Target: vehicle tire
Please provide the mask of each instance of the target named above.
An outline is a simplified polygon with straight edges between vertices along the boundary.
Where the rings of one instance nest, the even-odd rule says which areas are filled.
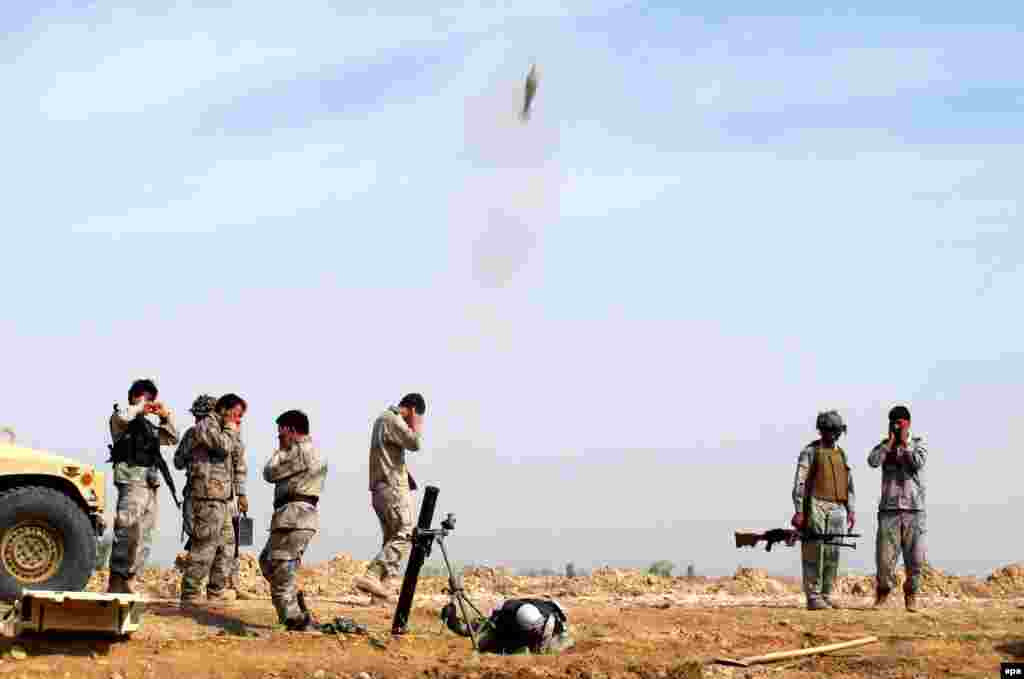
[[[41,486],[22,486],[0,493],[0,599],[11,600],[18,598],[24,589],[64,591],[80,591],[85,587],[95,568],[97,547],[94,532],[88,516],[73,500],[60,491]]]

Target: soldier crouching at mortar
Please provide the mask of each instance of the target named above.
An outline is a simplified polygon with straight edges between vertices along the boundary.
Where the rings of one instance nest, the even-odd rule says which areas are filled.
[[[818,414],[816,425],[821,437],[807,445],[800,453],[793,486],[792,497],[796,511],[791,523],[796,530],[816,534],[843,534],[854,527],[855,519],[855,495],[853,478],[844,452],[836,441],[847,429],[836,410]],[[802,542],[802,559],[803,585],[809,611],[840,607],[830,597],[839,566],[840,547],[805,538]]]
[[[308,417],[299,410],[289,410],[277,418],[279,446],[265,466],[263,474],[265,480],[275,485],[273,514],[270,537],[259,558],[261,572],[270,585],[272,598],[279,620],[289,631],[316,631],[311,616],[300,607],[296,585],[296,572],[301,564],[301,559],[319,525],[317,505],[324,486],[326,471],[319,452],[312,442]]]

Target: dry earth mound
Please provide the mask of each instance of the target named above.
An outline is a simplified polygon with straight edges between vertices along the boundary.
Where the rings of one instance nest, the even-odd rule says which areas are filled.
[[[463,586],[470,595],[505,597],[534,595],[585,599],[704,594],[716,595],[755,596],[791,595],[800,592],[799,576],[775,577],[760,569],[741,567],[731,576],[717,578],[652,575],[641,571],[606,567],[595,569],[591,575],[574,577],[554,576],[517,576],[502,567],[469,567],[462,574]],[[922,594],[952,599],[975,598],[1010,598],[1024,596],[1024,563],[1016,563],[1000,568],[984,579],[950,575],[926,565],[923,576]],[[361,595],[352,585],[353,578],[365,572],[368,562],[354,559],[346,554],[338,554],[328,561],[303,567],[298,574],[298,586],[314,596],[355,601]],[[174,568],[147,568],[138,581],[143,594],[158,598],[177,598],[180,594],[180,574],[188,555],[181,553],[176,560]],[[240,587],[255,596],[269,598],[269,588],[260,571],[256,555],[247,552],[240,555]],[[851,575],[837,578],[836,588],[839,595],[869,597],[875,594],[874,576]],[[417,594],[438,595],[447,585],[447,577],[425,576],[418,581]],[[90,591],[105,591],[108,575],[107,570],[96,571],[87,588]],[[898,573],[896,594],[900,593],[905,577],[902,567]]]

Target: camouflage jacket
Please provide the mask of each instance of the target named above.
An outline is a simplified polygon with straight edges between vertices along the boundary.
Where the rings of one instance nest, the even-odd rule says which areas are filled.
[[[297,529],[318,530],[318,512],[316,506],[308,502],[288,499],[299,495],[310,496],[319,498],[323,490],[326,474],[326,467],[317,448],[313,444],[311,439],[308,435],[301,438],[289,448],[282,450],[276,450],[266,464],[263,472],[264,480],[275,485],[275,510],[271,525],[271,531]]]
[[[159,476],[146,467],[141,467],[122,462],[114,465],[114,484],[143,485],[159,485]],[[143,409],[143,402],[139,400],[137,404],[125,407],[119,406],[111,416],[108,423],[112,442],[116,442],[127,429],[129,425]],[[144,417],[158,428],[158,434],[161,446],[170,446],[178,443],[178,433],[174,423],[173,412],[169,411],[167,419],[161,420],[156,414],[149,414]]]
[[[221,417],[211,413],[185,432],[174,456],[174,466],[179,469],[187,468],[189,476],[188,495],[196,500],[218,500],[227,501],[246,494],[247,465],[244,446],[238,432],[224,426]]]
[[[421,448],[422,435],[412,431],[401,416],[397,408],[391,407],[384,411],[375,421],[372,432],[369,454],[369,490],[374,490],[377,484],[384,483],[393,488],[409,488],[409,475],[406,459],[406,450],[416,452]]]
[[[909,436],[909,445],[899,447],[894,458],[885,440],[876,445],[868,456],[867,463],[873,468],[882,467],[882,484],[879,511],[903,510],[922,511],[926,510],[926,487],[924,469],[927,456],[927,450],[923,437]]]
[[[797,513],[802,513],[804,509],[804,498],[807,480],[819,442],[816,440],[807,445],[800,453],[798,457],[797,466],[792,491],[792,499]],[[855,512],[855,485],[852,470],[847,461],[848,483],[847,490],[847,500],[846,507],[848,512]],[[843,459],[847,460],[844,452]]]

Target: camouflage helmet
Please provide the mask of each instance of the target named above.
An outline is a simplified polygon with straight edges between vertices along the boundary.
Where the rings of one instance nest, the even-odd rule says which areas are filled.
[[[818,414],[816,421],[816,429],[821,432],[827,431],[836,433],[837,434],[846,432],[847,428],[837,410],[829,410]]]
[[[204,394],[197,397],[189,410],[195,417],[203,417],[213,412],[217,401],[216,397],[206,394]]]

